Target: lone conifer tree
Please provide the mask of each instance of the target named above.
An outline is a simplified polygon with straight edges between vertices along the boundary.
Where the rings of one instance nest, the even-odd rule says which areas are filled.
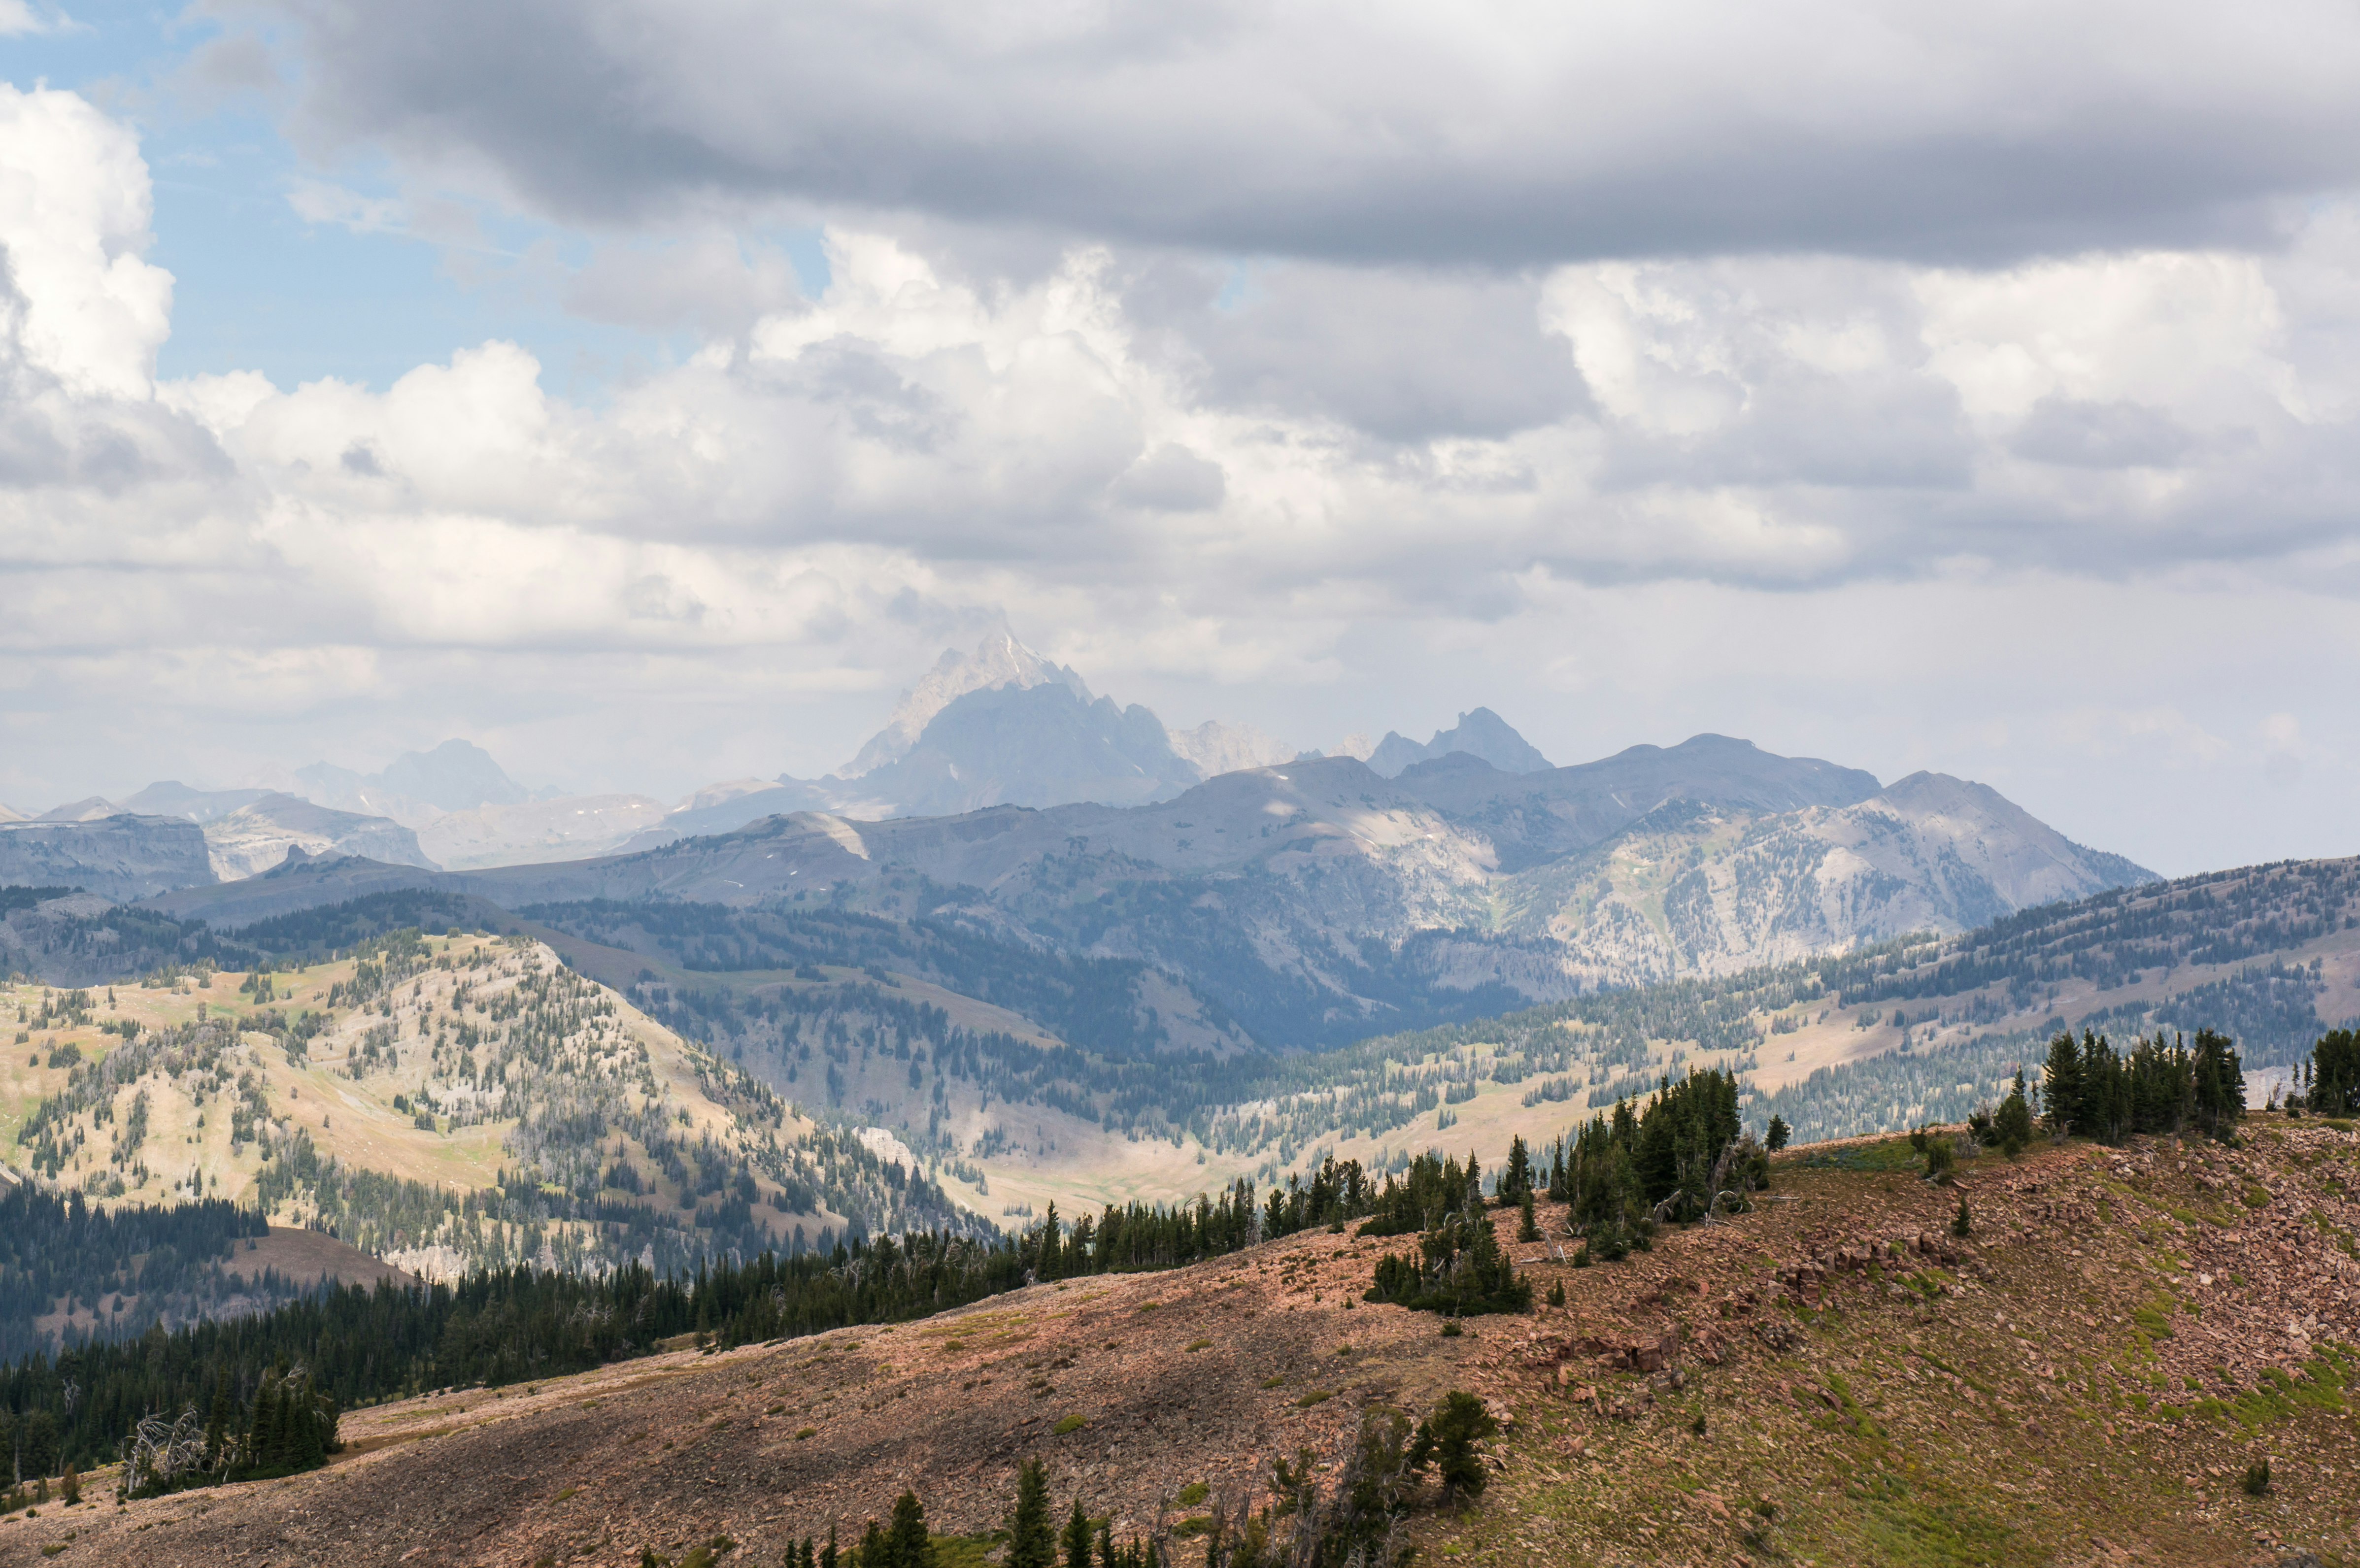
[[[913,1491],[905,1490],[895,1503],[891,1521],[886,1539],[887,1562],[890,1568],[934,1568],[936,1558],[927,1530],[923,1508]],[[863,1565],[867,1568],[868,1558],[864,1548]]]
[[[1777,1152],[1786,1147],[1791,1137],[1791,1129],[1780,1115],[1774,1115],[1768,1126],[1765,1141],[1765,1147],[1770,1152]]]
[[[1062,1538],[1065,1559],[1064,1568],[1091,1568],[1092,1532],[1081,1501],[1077,1497],[1073,1503],[1071,1512]]]
[[[2082,1054],[2070,1032],[2061,1032],[2051,1041],[2044,1071],[2043,1094],[2045,1115],[2052,1136],[2060,1140],[2083,1125],[2087,1117],[2084,1106]]]
[[[1009,1544],[1001,1568],[1056,1568],[1056,1534],[1050,1517],[1045,1465],[1038,1458],[1025,1460],[1020,1468],[1017,1495],[1009,1525]]]
[[[1487,1481],[1476,1444],[1498,1432],[1497,1423],[1480,1399],[1473,1394],[1453,1390],[1430,1418],[1419,1424],[1410,1446],[1408,1464],[1411,1471],[1422,1470],[1429,1461],[1437,1462],[1445,1505],[1480,1496]]]

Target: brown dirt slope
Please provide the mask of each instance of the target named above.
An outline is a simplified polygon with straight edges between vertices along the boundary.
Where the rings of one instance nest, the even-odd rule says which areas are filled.
[[[322,1232],[273,1225],[267,1236],[240,1241],[230,1262],[233,1272],[255,1279],[271,1270],[283,1279],[309,1283],[331,1279],[370,1287],[384,1281],[402,1286],[416,1283],[416,1277]]]
[[[2325,1563],[2360,1562],[2360,1454],[2346,1383],[2360,1379],[2360,1134],[2311,1120],[2252,1117],[2242,1149],[2149,1141],[2125,1151],[2071,1145],[1966,1166],[1972,1236],[1950,1235],[1958,1193],[1918,1180],[1900,1142],[1822,1146],[1780,1161],[1775,1192],[1751,1215],[1669,1236],[1627,1263],[1575,1270],[1523,1244],[1537,1285],[1564,1284],[1568,1302],[1439,1336],[1434,1318],[1355,1303],[1381,1243],[1316,1233],[1184,1271],[1043,1285],[935,1320],[704,1356],[683,1351],[531,1388],[448,1393],[349,1415],[350,1452],[322,1474],[115,1508],[111,1501],[0,1521],[0,1564],[633,1563],[725,1534],[738,1545],[722,1563],[776,1565],[790,1536],[858,1528],[906,1485],[922,1494],[938,1531],[979,1532],[999,1523],[1022,1456],[1047,1458],[1055,1496],[1142,1528],[1194,1482],[1217,1497],[1257,1489],[1273,1457],[1306,1445],[1332,1459],[1367,1407],[1425,1409],[1450,1387],[1481,1392],[1512,1423],[1493,1447],[1494,1483],[1473,1508],[1416,1516],[1424,1560],[1491,1563],[2252,1563],[2308,1551]],[[2269,1495],[2244,1493],[2245,1465],[2271,1459]]]

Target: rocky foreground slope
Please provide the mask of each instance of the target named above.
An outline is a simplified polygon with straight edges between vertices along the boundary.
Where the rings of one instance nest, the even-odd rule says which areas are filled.
[[[1076,1497],[1123,1530],[1169,1530],[1180,1563],[1202,1554],[1186,1521],[1261,1489],[1273,1460],[1306,1446],[1332,1464],[1364,1413],[1390,1405],[1421,1412],[1450,1388],[1477,1391],[1506,1420],[1485,1496],[1464,1512],[1422,1507],[1411,1525],[1426,1560],[1494,1563],[2239,1563],[2349,1560],[2360,1552],[2351,1382],[2360,1375],[2360,1131],[2329,1123],[2250,1116],[2241,1149],[2158,1141],[2118,1151],[2078,1144],[1970,1161],[1956,1190],[1920,1181],[1902,1142],[1818,1147],[1781,1160],[1768,1200],[1736,1220],[1671,1235],[1627,1264],[1573,1269],[1535,1245],[1512,1246],[1542,1290],[1561,1283],[1567,1302],[1440,1334],[1436,1318],[1357,1301],[1382,1243],[1317,1232],[1181,1271],[1044,1284],[932,1321],[700,1355],[690,1350],[524,1388],[457,1390],[347,1415],[348,1451],[323,1473],[116,1507],[111,1498],[0,1520],[0,1563],[639,1563],[727,1538],[725,1563],[777,1564],[792,1537],[858,1529],[914,1487],[941,1533],[986,1533],[1001,1520],[1022,1458],[1047,1459],[1059,1512]],[[2267,1489],[2248,1495],[2248,1467],[2268,1459]],[[1972,1232],[1950,1232],[1963,1191]]]

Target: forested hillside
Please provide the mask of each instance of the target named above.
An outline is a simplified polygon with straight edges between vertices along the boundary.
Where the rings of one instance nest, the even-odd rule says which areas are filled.
[[[662,1272],[713,1256],[829,1247],[836,1237],[885,1226],[974,1225],[917,1171],[881,1157],[840,1128],[802,1117],[745,1070],[688,1044],[530,939],[398,929],[339,949],[333,940],[381,923],[350,911],[260,936],[327,947],[320,963],[235,974],[202,961],[98,990],[14,985],[0,995],[25,1053],[0,1063],[0,1120],[11,1165],[49,1190],[109,1204],[224,1197],[283,1223],[321,1226],[369,1252],[432,1275],[517,1261],[600,1270],[629,1258]]]

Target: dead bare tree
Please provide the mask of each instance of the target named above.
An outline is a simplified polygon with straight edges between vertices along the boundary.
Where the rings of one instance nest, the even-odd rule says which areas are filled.
[[[208,1447],[204,1422],[191,1405],[169,1423],[158,1415],[148,1415],[138,1422],[128,1446],[118,1491],[126,1498],[154,1490],[168,1490],[205,1470]]]

